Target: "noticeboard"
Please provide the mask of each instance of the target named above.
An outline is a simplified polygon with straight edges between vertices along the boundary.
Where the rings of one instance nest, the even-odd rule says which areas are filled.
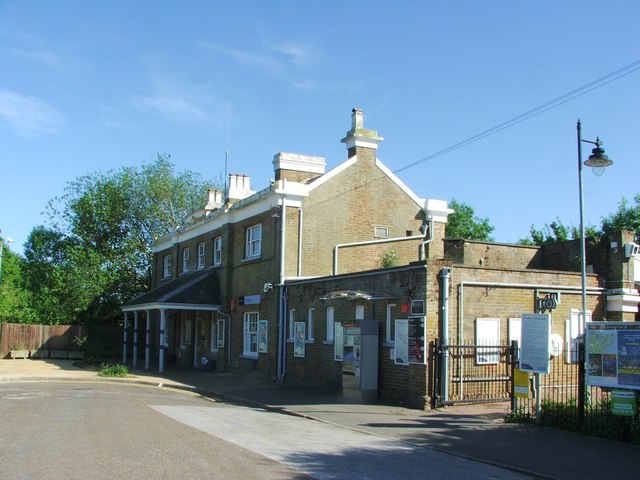
[[[586,372],[586,383],[589,385],[616,388],[640,390],[640,323],[632,322],[587,322],[586,327],[586,343],[585,352],[587,365]]]
[[[422,316],[412,316],[405,319],[396,319],[395,324],[395,339],[394,360],[395,364],[425,364],[426,354],[426,334],[425,330],[426,318]]]
[[[520,350],[520,369],[527,372],[548,374],[550,370],[550,351],[549,346],[550,340],[551,320],[549,314],[532,313],[526,314],[521,315],[521,343]]]

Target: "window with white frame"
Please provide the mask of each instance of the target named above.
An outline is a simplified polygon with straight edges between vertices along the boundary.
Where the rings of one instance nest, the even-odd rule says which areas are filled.
[[[222,252],[222,237],[220,236],[213,239],[213,265],[216,266],[220,266],[221,264]]]
[[[204,242],[200,242],[199,244],[198,242],[198,250],[197,265],[197,269],[203,269],[205,266],[205,244]]]
[[[185,247],[182,251],[182,272],[184,273],[189,271],[190,250],[189,247]]]
[[[477,348],[476,353],[476,364],[497,364],[499,361],[499,350],[497,347],[500,343],[500,318],[476,318],[476,332],[475,343],[479,346],[486,345],[488,348]]]
[[[333,342],[335,333],[334,314],[334,307],[328,307],[326,311],[326,342]]]
[[[514,318],[508,318],[508,338],[509,346],[515,340],[520,348],[522,344],[521,339],[521,317]]]
[[[314,341],[314,335],[313,331],[314,327],[314,308],[309,308],[308,310],[307,321],[307,340],[312,341]]]
[[[295,321],[296,311],[295,309],[291,309],[290,311],[289,309],[289,333],[288,337],[289,341],[294,339],[295,331]]]
[[[192,344],[191,338],[192,334],[192,320],[183,320],[181,323],[180,340],[180,345],[182,349]]]
[[[210,350],[213,352],[218,350],[218,348],[224,348],[225,328],[225,319],[211,319],[211,339]]]
[[[258,312],[246,312],[244,315],[243,338],[243,355],[248,356],[252,356],[254,357],[258,355],[258,343],[257,339],[258,335]]]
[[[172,256],[173,255],[169,254],[163,257],[163,278],[170,278],[172,275]]]
[[[395,339],[394,334],[395,334],[394,321],[396,313],[396,304],[388,304],[386,307],[385,337],[385,341],[389,343],[393,343]]]
[[[570,309],[570,318],[565,321],[565,363],[578,363],[578,358],[579,338],[584,332],[584,323],[582,320],[582,314],[580,309]],[[586,322],[590,322],[592,318],[592,311],[586,311]]]
[[[252,226],[246,229],[245,257],[247,259],[259,258],[261,254],[261,224]]]

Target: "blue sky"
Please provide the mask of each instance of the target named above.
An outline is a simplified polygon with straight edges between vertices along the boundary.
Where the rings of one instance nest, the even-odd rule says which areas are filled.
[[[352,107],[363,108],[366,128],[376,129],[383,138],[377,156],[420,197],[466,202],[495,226],[494,238],[509,243],[528,236],[531,224],[541,227],[559,217],[567,225],[579,225],[576,120],[582,119],[584,139],[601,138],[614,164],[601,178],[584,171],[586,224],[599,225],[601,217],[614,212],[623,196],[631,200],[640,190],[636,175],[640,151],[640,69],[481,140],[424,162],[420,161],[640,59],[640,3],[635,0],[588,0],[332,1],[50,1],[0,0],[0,227],[3,236],[15,239],[12,249],[18,253],[32,228],[47,221],[41,214],[49,200],[63,193],[66,183],[86,173],[139,165],[169,153],[178,170],[198,171],[206,178],[218,178],[224,170],[225,149],[229,149],[229,172],[249,174],[253,189],[264,189],[273,175],[272,156],[280,151],[324,156],[330,169],[347,159],[342,139],[350,126]],[[592,147],[583,145],[585,160]]]

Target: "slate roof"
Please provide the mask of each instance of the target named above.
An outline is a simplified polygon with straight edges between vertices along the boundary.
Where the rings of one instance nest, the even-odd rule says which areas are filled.
[[[185,309],[214,309],[221,306],[220,295],[220,286],[215,268],[182,276],[165,284],[159,286],[139,296],[122,306],[123,311],[164,308]]]

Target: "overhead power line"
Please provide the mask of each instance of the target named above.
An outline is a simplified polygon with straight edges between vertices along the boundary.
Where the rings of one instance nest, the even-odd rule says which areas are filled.
[[[580,87],[575,89],[497,125],[472,136],[453,145],[400,168],[393,172],[396,173],[403,171],[456,150],[522,122],[549,110],[559,106],[592,91],[626,76],[640,69],[640,59],[594,80]]]

